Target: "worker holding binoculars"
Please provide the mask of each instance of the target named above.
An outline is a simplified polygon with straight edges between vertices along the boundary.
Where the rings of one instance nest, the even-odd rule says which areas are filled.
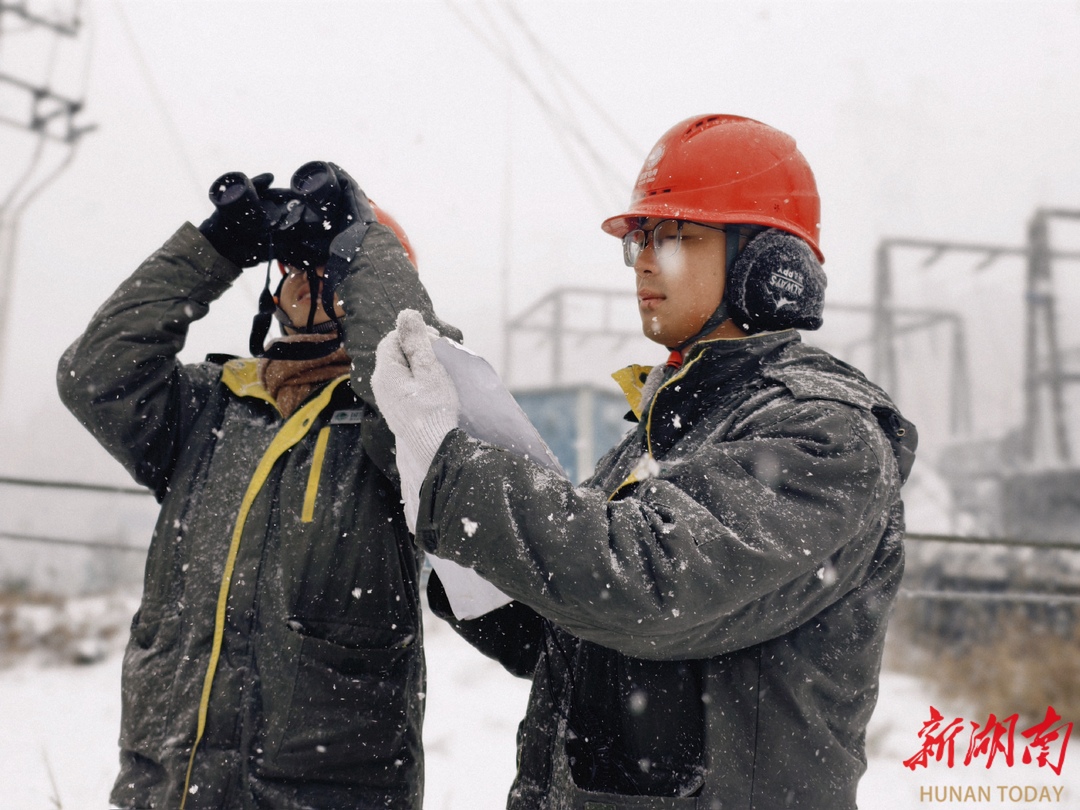
[[[388,807],[421,809],[423,792],[421,729],[425,684],[419,590],[421,560],[403,518],[391,435],[376,408],[369,383],[377,344],[404,308],[418,310],[439,332],[460,340],[459,333],[436,318],[401,226],[372,203],[351,177],[335,164],[316,162],[300,167],[287,190],[271,188],[272,175],[223,174],[210,188],[214,211],[198,229],[187,222],[108,299],[60,361],[57,383],[66,406],[134,478],[155,493],[162,507],[149,549],[141,607],[134,618],[123,666],[120,772],[109,800],[122,808]],[[204,364],[182,364],[177,358],[190,327],[247,267],[267,264],[267,281],[251,333],[251,359],[210,356]],[[283,336],[265,343],[275,317]],[[272,293],[269,276],[277,265],[281,281]]]

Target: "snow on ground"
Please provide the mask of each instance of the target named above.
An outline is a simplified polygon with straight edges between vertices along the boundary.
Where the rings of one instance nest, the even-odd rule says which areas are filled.
[[[425,614],[425,646],[428,670],[428,699],[424,733],[426,768],[425,810],[475,810],[504,807],[507,792],[515,774],[515,740],[518,723],[524,715],[530,685],[528,681],[511,676],[500,665],[478,653],[456,635],[448,625],[430,614]]]
[[[16,810],[104,810],[117,766],[117,740],[120,709],[120,670],[122,654],[117,644],[105,659],[89,665],[47,665],[35,657],[0,672],[0,808]],[[529,684],[506,673],[501,666],[475,652],[444,623],[428,614],[425,618],[426,651],[428,670],[427,715],[424,732],[427,778],[425,810],[474,810],[503,807],[514,772],[516,726],[524,714]]]
[[[120,708],[120,655],[115,653],[102,662],[84,666],[43,666],[28,662],[0,673],[0,715],[5,729],[0,737],[0,807],[24,810],[86,810],[107,808],[107,797],[116,771],[116,745]]]
[[[116,739],[118,726],[120,655],[115,645],[105,659],[90,665],[47,665],[31,660],[0,671],[0,807],[22,810],[103,810],[116,767]],[[502,807],[514,772],[514,738],[526,704],[528,685],[470,649],[445,624],[429,616],[425,626],[429,674],[427,718],[424,735],[427,754],[426,810],[482,810]],[[963,715],[962,710],[936,702],[918,678],[887,672],[882,678],[882,696],[868,733],[870,768],[860,785],[859,804],[863,810],[905,810],[909,808],[1080,808],[1080,752],[1067,757],[1061,778],[1047,769],[1021,765],[1019,754],[1012,769],[997,761],[989,771],[981,765],[947,767],[935,761],[913,773],[901,764],[920,749],[919,732],[933,702],[946,716]],[[932,788],[954,788],[968,800],[938,801],[924,792]],[[1056,802],[1023,799],[1025,788],[1028,796],[1061,796]],[[989,788],[991,800],[978,802],[979,788]]]

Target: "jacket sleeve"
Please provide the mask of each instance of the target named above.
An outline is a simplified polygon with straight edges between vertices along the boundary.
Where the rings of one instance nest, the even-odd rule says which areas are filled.
[[[370,382],[375,363],[375,353],[379,341],[395,327],[397,316],[404,309],[418,310],[428,324],[436,327],[440,333],[457,341],[461,340],[461,332],[442,321],[435,315],[430,298],[418,274],[392,230],[382,224],[373,223],[365,236],[360,250],[350,263],[347,273],[337,293],[346,316],[342,321],[346,351],[352,360],[351,383],[353,390],[370,407],[370,418],[365,420],[363,438],[365,449],[385,475],[396,481],[397,473],[393,460],[395,443],[394,437],[379,413]]]
[[[144,261],[95,314],[84,333],[65,352],[58,365],[58,386],[61,399],[73,414],[137,480],[161,496],[189,427],[216,384],[220,369],[200,366],[183,366],[177,359],[191,323],[205,316],[210,303],[222,294],[242,271],[218,254],[195,227],[186,222],[161,248]]]
[[[578,487],[518,456],[452,431],[443,443],[423,489],[417,538],[428,550],[472,568],[508,594],[579,637],[636,657],[659,659],[702,658],[736,650],[785,633],[802,624],[872,576],[897,500],[898,476],[883,434],[862,411],[833,401],[788,402],[734,438],[706,440],[689,455],[663,467],[657,476],[620,489],[613,498],[598,488]]]
[[[484,655],[500,662],[510,673],[527,679],[533,675],[544,640],[544,619],[530,608],[519,602],[512,602],[473,620],[459,620],[454,615],[444,588],[436,572],[430,571],[427,587],[428,604],[434,614],[449,623],[456,633]]]
[[[375,351],[380,340],[394,328],[398,314],[405,309],[418,310],[428,324],[436,327],[442,334],[460,342],[461,334],[457,329],[442,322],[434,313],[431,301],[416,269],[408,259],[396,236],[387,226],[375,222],[369,228],[358,254],[352,261],[338,294],[346,314],[343,321],[346,350],[353,362],[352,382],[354,391],[373,408],[377,407],[369,381],[375,362]]]

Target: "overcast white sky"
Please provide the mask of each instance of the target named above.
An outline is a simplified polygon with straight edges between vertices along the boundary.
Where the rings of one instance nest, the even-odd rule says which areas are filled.
[[[52,54],[52,39],[34,31],[0,33],[0,71],[36,81],[51,75],[56,92],[86,98],[79,120],[97,127],[84,137],[72,164],[24,213],[0,385],[0,474],[124,479],[61,408],[52,381],[56,360],[108,294],[185,219],[199,223],[211,211],[204,190],[224,170],[273,171],[283,186],[297,165],[315,158],[339,162],[404,225],[418,251],[422,275],[442,316],[463,328],[469,344],[499,364],[503,266],[509,255],[508,301],[514,314],[559,285],[630,287],[617,242],[599,229],[599,222],[622,206],[645,153],[667,128],[692,114],[723,111],[755,117],[793,134],[815,170],[823,200],[823,245],[832,301],[869,302],[875,246],[884,235],[1020,244],[1035,207],[1080,208],[1080,2],[764,2],[517,2],[509,10],[499,2],[283,2],[94,0],[83,4],[84,29]],[[996,356],[1019,344],[1020,266],[1006,262],[986,273],[1004,294],[950,290],[923,272],[904,288],[910,304],[970,310],[969,341]],[[194,329],[186,360],[214,351],[244,352],[262,270],[254,270]],[[30,163],[32,139],[14,128],[0,127],[0,201]],[[531,86],[517,78],[477,35],[507,44]],[[604,156],[616,180],[596,181],[580,137]],[[571,104],[560,128],[543,112],[534,94]],[[614,361],[656,361],[643,340]],[[1016,409],[1015,390],[989,403],[1004,413]],[[0,95],[0,115],[21,114],[8,95]],[[40,164],[56,166],[64,151],[54,146]]]

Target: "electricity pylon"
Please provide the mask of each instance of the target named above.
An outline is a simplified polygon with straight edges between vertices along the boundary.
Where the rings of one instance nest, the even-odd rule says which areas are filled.
[[[15,273],[17,238],[20,219],[30,205],[70,164],[81,137],[94,127],[77,124],[76,118],[83,108],[83,100],[71,98],[54,90],[48,74],[44,79],[18,75],[0,62],[0,124],[19,131],[31,139],[31,156],[28,164],[14,180],[0,201],[0,391],[6,346],[6,329]],[[77,1],[68,17],[46,16],[35,12],[25,0],[21,2],[0,2],[0,61],[9,53],[8,39],[13,36],[32,36],[52,40],[53,48],[39,48],[40,53],[50,52],[55,56],[59,49],[55,47],[62,38],[76,38],[82,26]],[[25,65],[15,60],[16,64],[25,71]],[[54,157],[58,145],[61,157]]]

